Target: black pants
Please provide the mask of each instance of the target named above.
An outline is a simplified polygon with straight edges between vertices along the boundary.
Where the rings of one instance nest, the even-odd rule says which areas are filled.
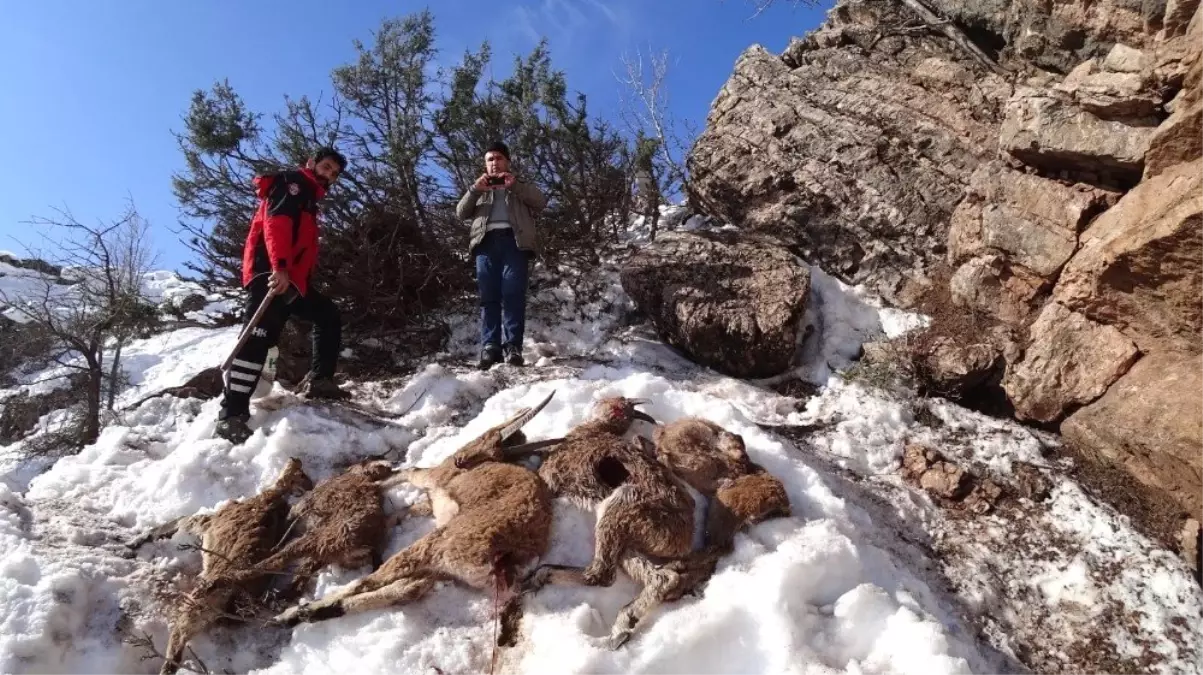
[[[277,345],[287,319],[292,316],[312,322],[312,349],[311,376],[316,378],[333,376],[341,348],[341,319],[337,308],[330,299],[311,288],[306,296],[301,296],[291,286],[288,291],[274,298],[250,337],[235,356],[230,369],[224,376],[225,383],[219,419],[248,414],[250,398],[259,381],[269,349]],[[254,278],[248,286],[249,291],[244,309],[244,326],[249,322],[267,293],[269,275],[263,274]]]

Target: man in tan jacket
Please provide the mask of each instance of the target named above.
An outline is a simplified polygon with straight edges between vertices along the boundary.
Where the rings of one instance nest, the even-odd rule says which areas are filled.
[[[545,197],[536,186],[518,179],[510,171],[510,153],[505,143],[495,142],[487,150],[485,156],[486,171],[473,184],[457,205],[457,217],[463,220],[471,219],[470,254],[474,256],[481,308],[481,354],[478,368],[487,369],[504,359],[509,365],[520,366],[525,364],[522,353],[529,261],[538,248],[538,239],[534,219],[546,205]]]

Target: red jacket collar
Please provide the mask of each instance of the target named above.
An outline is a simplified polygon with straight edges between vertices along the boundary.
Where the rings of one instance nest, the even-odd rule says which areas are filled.
[[[315,173],[308,168],[302,167],[299,172],[311,183],[314,190],[314,195],[317,200],[322,199],[325,195],[326,189],[318,179]]]

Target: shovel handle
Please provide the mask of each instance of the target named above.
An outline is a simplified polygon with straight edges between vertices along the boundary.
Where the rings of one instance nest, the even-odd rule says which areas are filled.
[[[236,344],[224,361],[221,367],[222,372],[228,371],[231,366],[236,355],[246,343],[252,334],[252,330],[258,325],[276,294],[270,290],[260,303],[256,311],[241,333]]]

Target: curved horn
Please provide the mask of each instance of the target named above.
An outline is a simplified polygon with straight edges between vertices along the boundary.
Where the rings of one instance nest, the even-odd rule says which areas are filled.
[[[501,440],[505,441],[527,423],[544,408],[557,391],[553,389],[542,401],[532,408],[524,408],[500,426],[500,432]]]
[[[562,437],[559,438],[546,439],[503,448],[502,452],[505,460],[511,461],[531,455],[547,454],[543,449],[563,443],[566,439]]]

